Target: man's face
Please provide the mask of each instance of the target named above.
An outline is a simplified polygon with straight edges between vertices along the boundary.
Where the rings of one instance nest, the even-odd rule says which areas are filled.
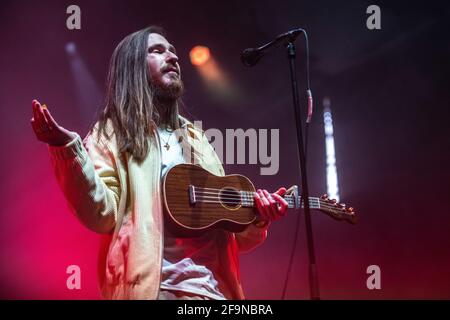
[[[156,89],[158,95],[168,98],[172,98],[175,99],[182,95],[183,85],[181,79],[181,74],[175,49],[167,40],[166,38],[159,34],[155,33],[150,33],[148,39],[148,45],[147,62],[152,83]]]

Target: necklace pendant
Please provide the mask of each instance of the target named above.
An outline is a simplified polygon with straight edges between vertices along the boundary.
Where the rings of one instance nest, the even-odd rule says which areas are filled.
[[[167,149],[165,150],[169,150],[170,146],[166,141],[166,144],[163,146]]]

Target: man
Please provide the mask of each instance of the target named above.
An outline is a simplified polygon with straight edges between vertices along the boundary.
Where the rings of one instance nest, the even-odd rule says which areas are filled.
[[[160,182],[166,171],[175,164],[186,162],[195,162],[216,175],[225,175],[222,166],[214,150],[203,133],[178,113],[178,104],[183,92],[180,67],[175,49],[167,40],[162,29],[152,26],[136,32],[124,38],[116,48],[110,61],[105,107],[83,142],[78,134],[62,127],[54,120],[48,109],[36,100],[32,102],[33,116],[31,123],[37,138],[48,145],[52,163],[57,180],[73,212],[86,227],[102,235],[103,239],[98,262],[99,284],[103,297],[107,299],[244,299],[239,277],[238,253],[250,250],[265,240],[269,224],[283,215],[288,205],[282,197],[286,191],[283,187],[272,195],[261,189],[254,195],[260,218],[240,234],[218,229],[193,238],[179,238],[164,226]]]

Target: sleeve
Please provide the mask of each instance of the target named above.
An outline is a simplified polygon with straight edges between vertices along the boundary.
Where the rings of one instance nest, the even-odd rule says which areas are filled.
[[[56,178],[57,182],[65,197],[73,214],[78,218],[81,223],[91,230],[98,233],[108,233],[112,231],[116,224],[118,207],[120,196],[120,184],[116,168],[113,154],[107,146],[103,143],[97,143],[89,134],[83,142],[78,134],[76,138],[66,145],[58,147],[52,146],[48,146],[52,165]]]
[[[267,237],[267,231],[270,223],[253,223],[248,226],[245,230],[239,233],[235,233],[235,237],[239,250],[239,252],[243,253],[248,252],[254,249],[263,243]]]

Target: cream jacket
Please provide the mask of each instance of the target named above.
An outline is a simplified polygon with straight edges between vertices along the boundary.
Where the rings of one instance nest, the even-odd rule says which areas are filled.
[[[108,122],[107,128],[110,138],[102,136],[97,144],[98,128],[97,124],[82,141],[79,135],[67,145],[59,147],[48,146],[52,165],[58,183],[66,199],[71,212],[89,229],[101,235],[101,244],[98,259],[98,277],[101,294],[106,299],[157,299],[161,278],[163,246],[164,217],[161,193],[161,156],[159,139],[149,139],[149,154],[140,165],[128,154],[119,154],[118,147],[111,124]],[[230,299],[245,299],[240,281],[238,254],[252,249],[264,241],[267,235],[267,227],[260,228],[252,224],[242,233],[229,233],[228,241],[219,245],[222,254],[220,263],[224,277],[232,290]],[[215,152],[202,131],[196,128],[184,118],[180,117],[184,133],[187,138],[182,140],[192,147],[191,159],[213,174],[224,176],[224,170]]]

